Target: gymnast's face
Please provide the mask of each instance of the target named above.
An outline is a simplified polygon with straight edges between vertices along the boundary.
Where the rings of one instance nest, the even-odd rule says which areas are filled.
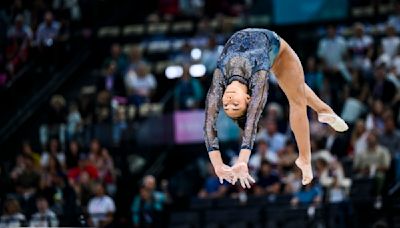
[[[247,109],[248,104],[250,100],[250,96],[246,93],[247,92],[235,84],[233,83],[226,87],[226,89],[222,98],[222,102],[225,113],[231,118],[235,119],[243,116],[245,113]]]

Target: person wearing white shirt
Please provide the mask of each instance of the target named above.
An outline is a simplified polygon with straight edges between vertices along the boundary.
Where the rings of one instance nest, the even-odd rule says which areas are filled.
[[[55,213],[51,210],[50,211],[48,203],[45,197],[38,197],[36,200],[36,206],[38,210],[38,212],[32,215],[30,222],[30,227],[57,227],[59,226],[59,222],[57,217]]]
[[[354,68],[366,71],[371,69],[371,60],[373,53],[373,40],[371,36],[365,34],[364,29],[364,25],[360,23],[355,23],[354,27],[353,28],[354,34],[348,41],[348,47],[351,53],[352,59],[352,63]]]
[[[342,76],[348,81],[350,80],[350,74],[345,64],[345,57],[347,53],[347,47],[345,39],[343,37],[336,34],[336,30],[333,26],[329,26],[327,32],[327,37],[320,40],[317,53],[318,57],[322,59],[325,65],[326,69],[332,72],[340,72]]]
[[[105,190],[103,185],[101,183],[97,183],[94,185],[94,189],[95,197],[91,198],[88,204],[88,212],[90,216],[89,221],[89,225],[96,227],[100,227],[99,226],[103,227],[109,225],[113,222],[113,214],[115,213],[116,209],[114,201],[112,198],[105,194]]]
[[[56,139],[51,139],[50,143],[49,144],[49,151],[46,151],[42,153],[40,161],[40,165],[43,167],[47,167],[49,163],[50,157],[52,156],[56,157],[61,166],[63,166],[66,164],[66,160],[65,153],[62,151],[58,151],[59,147],[58,140]]]
[[[21,227],[26,225],[26,216],[21,213],[21,209],[19,204],[17,200],[14,198],[9,198],[5,200],[3,207],[3,213],[1,217],[0,218],[0,228],[8,228]]]
[[[262,160],[266,160],[271,164],[277,164],[278,162],[278,158],[277,153],[275,153],[270,150],[269,149],[268,144],[267,142],[263,140],[259,140],[257,143],[257,148],[255,153],[251,156],[249,162],[249,166],[252,171],[252,173],[256,174],[260,168]]]
[[[136,71],[132,69],[128,71],[125,77],[125,85],[127,89],[128,94],[130,103],[132,103],[137,106],[140,106],[141,104],[149,102],[152,95],[157,86],[157,82],[153,74],[148,71],[148,66],[142,61],[137,67]]]
[[[283,134],[277,131],[277,124],[275,120],[269,119],[271,120],[266,120],[266,129],[261,130],[255,139],[259,140],[263,140],[268,143],[269,147],[270,145],[270,150],[274,153],[276,153],[282,149],[285,145],[286,140],[286,136]]]
[[[381,42],[382,54],[381,56],[385,56],[390,59],[393,59],[396,55],[399,48],[400,43],[400,39],[396,34],[396,32],[395,27],[389,24],[386,28],[386,36],[382,38]]]

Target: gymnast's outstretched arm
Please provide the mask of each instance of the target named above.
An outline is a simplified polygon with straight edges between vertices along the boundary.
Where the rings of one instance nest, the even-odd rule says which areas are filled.
[[[223,76],[220,70],[216,69],[214,72],[212,83],[207,95],[206,100],[205,114],[204,135],[206,147],[209,153],[210,160],[214,168],[216,174],[219,178],[222,184],[223,179],[227,180],[228,182],[232,182],[231,168],[227,166],[223,163],[221,155],[219,149],[219,140],[218,142],[216,123],[221,105],[222,96],[226,85],[225,85]]]
[[[267,100],[268,90],[268,72],[263,70],[255,73],[251,78],[249,85],[250,95],[251,95],[250,102],[247,109],[246,122],[243,134],[241,149],[238,159],[236,163],[233,167],[233,171],[235,175],[234,183],[238,178],[243,188],[247,187],[250,188],[249,180],[250,181],[254,182],[254,180],[248,173],[248,169],[247,165],[254,143],[257,131],[258,123]]]

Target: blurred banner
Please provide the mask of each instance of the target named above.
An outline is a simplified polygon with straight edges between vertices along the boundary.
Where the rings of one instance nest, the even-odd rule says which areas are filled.
[[[204,119],[205,117],[204,110],[194,110],[190,111],[179,111],[174,113],[174,136],[176,144],[203,143],[204,143]],[[218,138],[220,142],[226,142],[233,141],[237,140],[240,136],[240,130],[234,122],[221,110],[218,117],[216,127],[217,125]]]
[[[317,21],[329,20],[342,19],[348,16],[348,0],[301,0],[303,1],[295,0],[273,0],[273,6],[274,24],[294,24],[310,22]]]
[[[178,111],[174,113],[174,133],[175,143],[178,144],[197,143],[204,142],[204,135],[203,131],[204,121],[205,115],[203,110],[194,110],[192,111]]]
[[[139,145],[154,145],[179,144],[204,143],[204,119],[205,117],[204,110],[191,110],[189,111],[177,111],[172,114],[169,114],[161,116],[149,117],[146,121],[142,122],[136,133],[137,141]],[[234,122],[222,111],[220,111],[217,122],[218,136],[220,142],[236,141],[240,136],[240,130]]]

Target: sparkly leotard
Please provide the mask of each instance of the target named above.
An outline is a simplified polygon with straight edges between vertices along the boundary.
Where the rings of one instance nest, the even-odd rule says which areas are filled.
[[[209,152],[219,149],[216,126],[216,122],[221,105],[222,96],[227,85],[234,81],[238,81],[248,86],[249,92],[251,97],[244,120],[243,125],[239,124],[244,130],[241,148],[252,150],[255,138],[258,122],[267,100],[268,88],[268,74],[277,55],[278,55],[280,46],[280,38],[276,33],[266,29],[255,29],[251,28],[242,30],[235,33],[227,42],[218,60],[217,67],[214,73],[213,80],[206,99],[206,113],[204,129],[206,147]]]

